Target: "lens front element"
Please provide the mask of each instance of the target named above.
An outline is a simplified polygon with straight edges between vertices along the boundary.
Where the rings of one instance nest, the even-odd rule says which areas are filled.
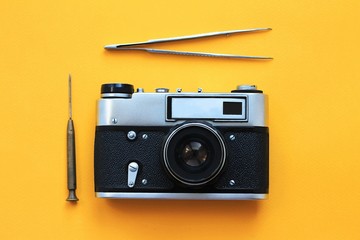
[[[197,123],[186,123],[173,130],[168,136],[164,144],[163,153],[163,158],[166,169],[176,182],[189,187],[196,186],[203,186],[209,183],[218,176],[224,166],[226,157],[226,151],[224,142],[217,130],[206,124],[195,122]]]
[[[208,150],[203,144],[198,141],[191,141],[187,143],[186,144],[183,148],[181,156],[181,160],[185,162],[188,165],[193,167],[197,167],[202,165],[207,159],[208,154]]]

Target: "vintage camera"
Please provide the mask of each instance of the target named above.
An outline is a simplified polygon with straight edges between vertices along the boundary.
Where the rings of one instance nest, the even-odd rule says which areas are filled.
[[[269,138],[265,114],[266,96],[253,85],[243,85],[229,93],[203,93],[201,89],[196,92],[182,92],[180,88],[172,94],[167,88],[159,88],[154,92],[145,93],[141,87],[135,93],[132,84],[103,84],[101,88],[101,98],[98,102],[94,157],[95,187],[96,196],[104,198],[165,199],[265,199],[268,193],[269,177]]]

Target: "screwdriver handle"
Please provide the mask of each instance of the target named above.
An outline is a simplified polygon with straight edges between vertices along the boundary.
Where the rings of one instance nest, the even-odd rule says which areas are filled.
[[[73,120],[71,118],[68,120],[67,129],[67,182],[68,186],[69,194],[68,198],[65,200],[70,201],[76,201],[80,200],[77,197],[75,192],[76,188],[76,163],[75,142],[75,132]]]

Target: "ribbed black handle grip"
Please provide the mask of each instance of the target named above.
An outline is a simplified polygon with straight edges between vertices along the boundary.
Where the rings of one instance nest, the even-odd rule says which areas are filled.
[[[76,163],[75,142],[75,137],[74,124],[72,119],[68,119],[67,130],[67,182],[69,193],[69,195],[67,199],[69,201],[77,201],[78,199],[75,194],[76,186]]]

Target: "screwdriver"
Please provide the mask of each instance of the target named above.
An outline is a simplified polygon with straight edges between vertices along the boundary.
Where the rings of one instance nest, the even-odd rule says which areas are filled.
[[[69,191],[69,194],[66,200],[69,201],[77,201],[79,200],[76,195],[76,164],[75,143],[75,134],[74,123],[72,119],[72,90],[71,75],[69,74],[68,84],[69,84],[68,88],[69,92],[69,117],[67,125],[67,187]]]

